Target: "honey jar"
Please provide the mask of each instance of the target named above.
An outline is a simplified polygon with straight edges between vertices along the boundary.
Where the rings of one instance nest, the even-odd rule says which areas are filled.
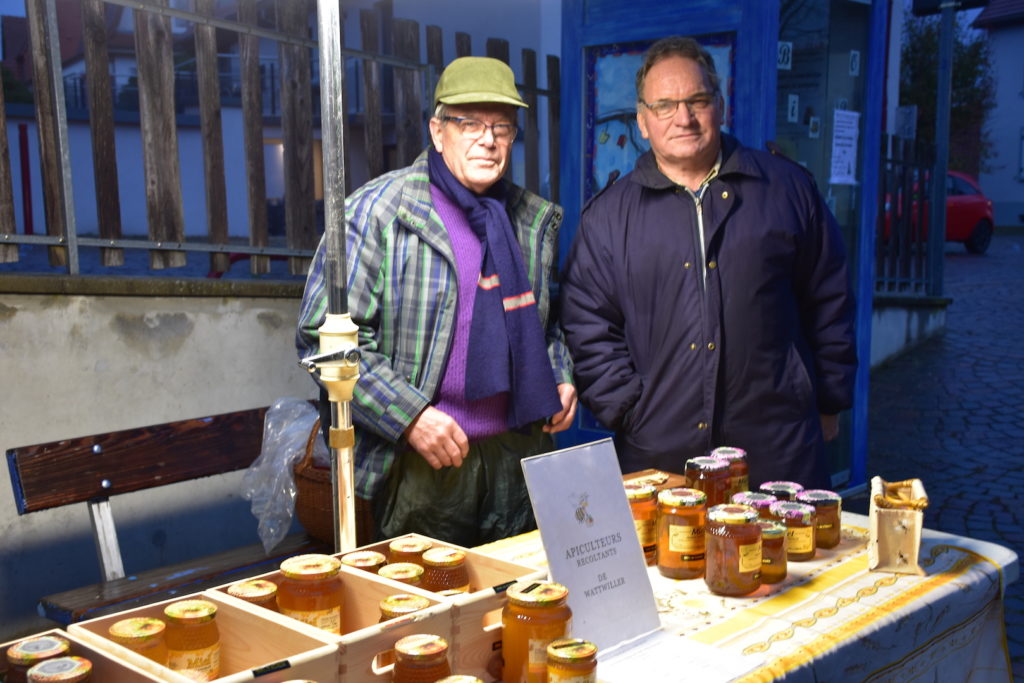
[[[434,683],[439,679],[451,674],[450,666],[447,658],[448,652],[448,642],[438,635],[426,634],[416,634],[403,637],[394,644],[395,662],[392,679],[393,683]]]
[[[373,573],[377,573],[379,569],[387,563],[387,558],[381,553],[370,550],[364,550],[351,552],[341,556],[341,563],[354,568],[364,570]]]
[[[797,501],[815,507],[817,518],[815,536],[816,547],[829,549],[838,545],[841,539],[841,496],[835,492],[819,489],[802,491],[797,497]]]
[[[706,532],[706,558],[705,581],[709,589],[716,594],[731,596],[746,595],[758,589],[761,584],[761,530],[757,523],[758,517],[757,511],[746,505],[726,504],[710,508],[707,515]]]
[[[475,676],[463,674],[459,674],[455,675],[447,676],[437,681],[437,683],[483,683],[483,681]]]
[[[816,515],[814,507],[794,501],[779,501],[771,505],[772,514],[787,527],[787,558],[789,562],[812,560],[816,553],[815,538]]]
[[[32,666],[27,673],[27,683],[84,683],[91,679],[92,665],[90,661],[84,658],[76,656],[64,656],[46,660]]]
[[[554,641],[547,646],[547,683],[596,683],[597,653],[597,646],[586,640],[574,638],[562,638]]]
[[[689,487],[703,491],[707,497],[707,506],[710,507],[728,502],[728,494],[730,482],[730,464],[726,461],[711,457],[696,457],[687,461],[685,467],[685,475]]]
[[[746,491],[742,491],[732,495],[731,500],[732,503],[747,505],[756,509],[761,519],[770,520],[774,519],[771,514],[770,509],[770,505],[778,500],[774,495],[758,492]]]
[[[251,579],[231,585],[227,590],[228,594],[252,604],[274,611],[278,611],[277,600],[278,586],[271,581],[263,579]]]
[[[654,486],[643,484],[632,484],[626,483],[624,487],[630,507],[639,541],[648,565],[654,565],[657,545],[657,534],[656,525],[658,512],[656,500],[656,490]]]
[[[691,579],[703,576],[705,567],[705,531],[706,495],[702,491],[686,488],[663,489],[658,495],[659,515],[657,527],[657,564],[659,572],[664,576],[676,579]]]
[[[739,492],[748,490],[749,482],[747,454],[744,449],[734,447],[722,446],[712,450],[710,456],[728,462],[730,466],[730,482],[726,502],[730,500],[733,495]]]
[[[430,549],[433,545],[431,541],[423,538],[411,537],[396,538],[390,542],[388,548],[390,563],[407,563],[422,564],[422,556],[425,551]]]
[[[552,642],[570,635],[572,613],[567,603],[568,589],[561,584],[544,582],[517,582],[506,590],[507,602],[502,612],[504,673],[502,679],[505,683],[544,683],[547,673],[547,647]]]
[[[465,565],[465,553],[458,549],[446,547],[436,547],[425,551],[422,557],[424,571],[421,581],[420,587],[426,590],[437,592],[449,590],[466,593],[470,590],[468,570]]]
[[[69,654],[69,642],[64,638],[52,635],[28,638],[8,647],[6,654],[8,665],[5,683],[26,683],[28,670],[36,664],[49,659],[65,656]]]
[[[761,529],[762,549],[761,580],[762,584],[775,584],[784,580],[787,574],[786,527],[780,522],[762,519],[758,523]]]
[[[319,554],[307,554],[285,559],[279,567],[283,577],[278,589],[278,606],[282,614],[335,634],[341,634],[343,591],[342,581],[339,576],[340,562],[336,557]]]
[[[181,672],[191,678],[203,681],[210,681],[219,677],[221,648],[219,631],[215,619],[218,607],[213,603],[205,600],[192,599],[171,603],[164,608],[166,619],[165,639],[168,652],[168,669]]]
[[[420,585],[424,569],[421,565],[408,562],[399,562],[384,565],[378,571],[378,575],[403,583],[410,585]]]
[[[168,658],[168,650],[165,639],[165,623],[158,618],[137,617],[119,620],[109,627],[108,632],[111,640],[163,666],[167,666]]]
[[[780,501],[795,501],[797,494],[804,490],[803,486],[796,482],[788,481],[769,481],[761,484],[759,488],[760,492],[774,495]]]
[[[382,621],[388,620],[416,612],[430,606],[430,601],[425,597],[406,594],[395,594],[387,597],[380,601],[379,606]]]

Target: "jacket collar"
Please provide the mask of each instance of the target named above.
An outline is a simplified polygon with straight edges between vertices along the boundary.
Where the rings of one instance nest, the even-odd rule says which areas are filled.
[[[743,175],[757,177],[763,176],[763,172],[754,159],[751,151],[740,144],[737,139],[723,132],[721,136],[722,147],[721,151],[722,157],[721,167],[716,177],[726,179],[731,175]],[[652,189],[674,189],[677,185],[661,172],[652,151],[648,150],[637,160],[634,171],[631,175],[631,179],[642,186]]]

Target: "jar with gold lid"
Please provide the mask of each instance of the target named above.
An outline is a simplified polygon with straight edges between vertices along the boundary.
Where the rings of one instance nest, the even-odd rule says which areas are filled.
[[[64,656],[43,661],[32,666],[27,673],[27,683],[85,683],[91,679],[92,663],[87,659],[76,656]]]
[[[435,547],[424,552],[422,558],[424,570],[420,586],[425,590],[436,592],[448,590],[462,592],[468,592],[470,588],[469,574],[465,562],[465,553],[461,550],[448,547]]]
[[[541,683],[545,680],[547,669],[547,647],[552,641],[570,636],[572,615],[568,603],[568,589],[561,584],[550,582],[524,582],[513,583],[506,591],[507,602],[502,611],[502,652],[504,660],[503,683]]]
[[[658,512],[655,487],[647,484],[634,484],[626,483],[624,487],[638,537],[647,565],[655,564],[657,543],[657,532],[656,525]]]
[[[705,534],[706,496],[704,492],[688,488],[673,488],[660,491],[658,495],[659,515],[657,529],[657,564],[659,572],[664,576],[676,579],[693,579],[703,577],[705,566]]]
[[[785,580],[787,573],[786,526],[781,523],[773,520],[761,519],[758,523],[761,529],[762,551],[761,580],[762,584],[775,584]]]
[[[772,514],[787,527],[787,558],[789,562],[810,560],[814,558],[816,552],[815,537],[816,515],[815,508],[809,505],[793,501],[778,501],[771,506]]]
[[[434,683],[439,679],[451,674],[448,658],[448,642],[440,636],[431,634],[414,634],[402,638],[394,644],[395,662],[392,679],[393,683]]]
[[[378,571],[378,575],[396,581],[410,585],[421,585],[424,569],[421,565],[409,562],[399,562],[384,565]]]
[[[730,482],[730,466],[728,462],[717,458],[703,456],[687,460],[685,467],[685,477],[689,487],[703,491],[707,497],[707,506],[710,507],[728,502],[728,494]]]
[[[815,530],[815,543],[817,547],[828,549],[833,548],[838,545],[841,539],[841,509],[842,499],[840,495],[832,491],[820,489],[805,490],[797,495],[797,501],[815,507],[817,519]]]
[[[166,621],[165,639],[168,651],[168,668],[197,680],[210,681],[219,677],[221,649],[219,630],[215,619],[217,612],[217,605],[207,600],[191,599],[172,603],[163,608]]]
[[[26,683],[28,670],[34,665],[46,660],[69,655],[70,650],[69,643],[65,638],[54,635],[47,635],[28,638],[12,645],[6,651],[8,666],[5,683]]]
[[[264,579],[252,579],[232,584],[227,590],[228,594],[252,604],[277,612],[278,610],[277,600],[278,586],[274,582]]]
[[[278,606],[282,614],[335,634],[341,634],[342,620],[343,586],[339,573],[340,561],[333,556],[318,554],[305,554],[286,559],[280,565],[282,579],[278,588]]]
[[[710,508],[707,515],[706,532],[706,558],[705,581],[708,587],[713,593],[730,596],[746,595],[758,589],[761,584],[761,530],[758,524],[758,512],[751,507],[737,504],[725,504]]]
[[[433,543],[429,539],[408,536],[395,539],[390,542],[388,546],[389,561],[392,563],[407,563],[422,564],[422,557],[423,553],[433,547]]]
[[[483,681],[476,676],[465,674],[456,674],[439,679],[436,683],[483,683]]]
[[[111,625],[108,630],[108,634],[111,640],[163,666],[167,666],[168,658],[168,650],[165,639],[166,624],[158,618],[144,617],[134,617],[120,620]]]
[[[591,641],[575,638],[562,638],[554,641],[547,646],[547,683],[596,683],[597,655],[597,647]]]
[[[748,490],[749,486],[749,470],[746,450],[737,447],[721,446],[712,450],[709,456],[729,462],[730,468],[730,482],[726,502],[728,502],[735,493]]]
[[[761,519],[769,520],[773,519],[770,510],[770,505],[778,500],[774,495],[759,492],[747,491],[742,491],[732,495],[730,502],[743,505],[747,505],[757,510]]]
[[[774,495],[778,501],[795,501],[798,493],[802,492],[804,488],[801,484],[791,481],[769,481],[761,484],[759,488],[759,492]]]
[[[370,550],[360,550],[351,552],[341,556],[341,563],[347,566],[373,573],[377,573],[379,569],[387,563],[387,559],[383,553]]]
[[[408,615],[426,608],[430,606],[430,601],[425,597],[406,594],[395,594],[387,597],[379,602],[380,622],[386,621]],[[376,659],[378,669],[394,663],[394,653],[392,649],[379,654]]]

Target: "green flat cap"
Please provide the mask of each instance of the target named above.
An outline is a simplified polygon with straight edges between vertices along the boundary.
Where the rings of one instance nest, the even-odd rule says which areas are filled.
[[[502,103],[524,108],[529,107],[521,98],[516,88],[513,72],[509,66],[497,59],[485,57],[461,57],[452,61],[443,71],[436,87],[434,97],[434,104]]]

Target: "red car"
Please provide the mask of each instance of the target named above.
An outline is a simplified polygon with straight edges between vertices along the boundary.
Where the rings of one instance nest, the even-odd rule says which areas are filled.
[[[983,193],[974,178],[964,173],[951,170],[947,172],[946,198],[946,241],[963,243],[968,253],[983,254],[990,245],[994,227],[992,203]],[[910,231],[915,240],[925,240],[927,236],[928,215],[927,202],[919,212],[917,202],[917,183],[914,183],[914,195],[910,207],[911,220]],[[890,235],[891,203],[887,193],[885,205],[885,222],[883,239],[888,240]],[[903,206],[897,206],[897,217],[902,216]],[[919,224],[925,227],[918,230]]]

